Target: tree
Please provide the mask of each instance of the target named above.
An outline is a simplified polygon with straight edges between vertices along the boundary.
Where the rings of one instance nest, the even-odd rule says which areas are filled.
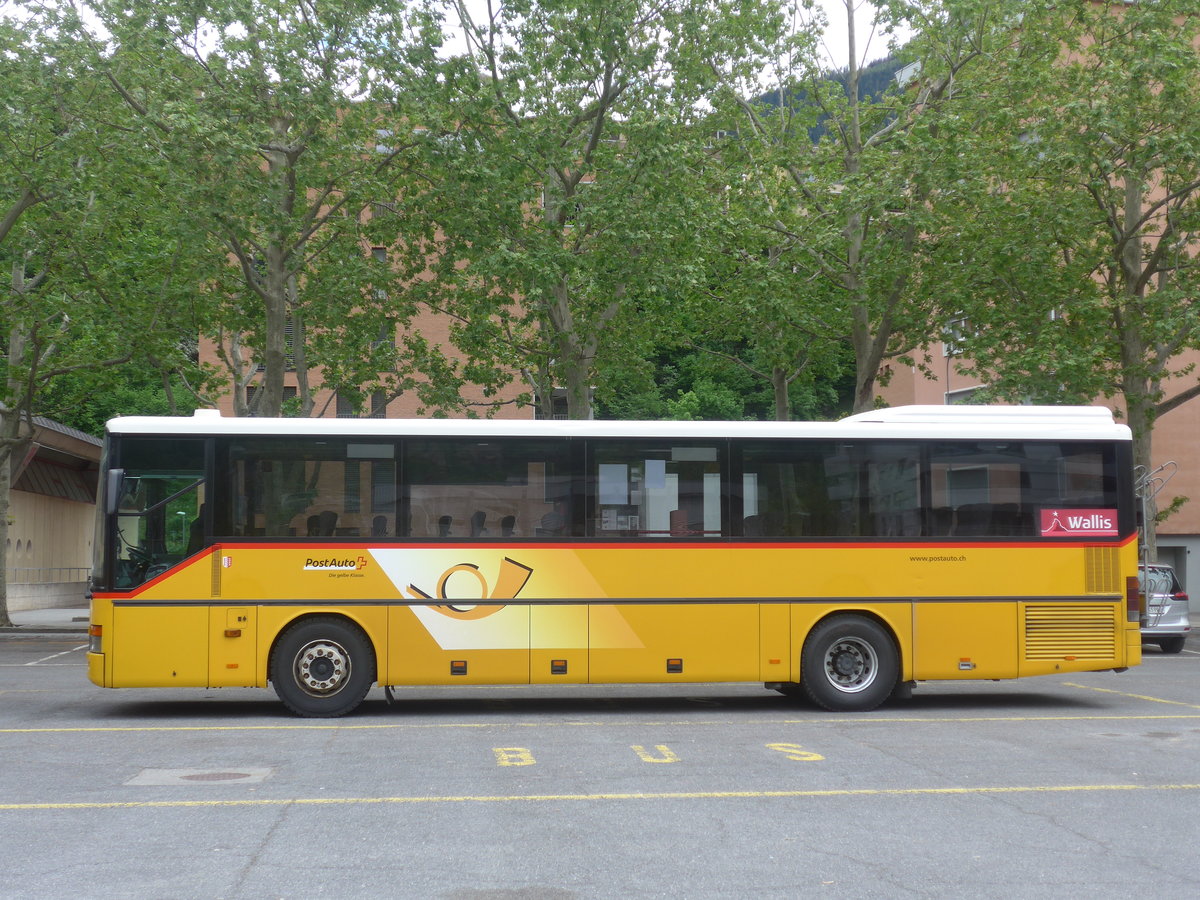
[[[632,368],[620,379],[605,379],[611,389],[597,394],[596,407],[597,418],[622,419],[724,420],[766,420],[778,418],[773,384],[763,377],[766,367],[756,367],[752,352],[743,344],[713,335],[708,338],[689,330],[682,341],[671,341],[637,368]],[[809,420],[835,419],[849,407],[849,383],[828,379],[829,371],[822,371],[822,377],[790,384],[787,400],[790,418]]]
[[[358,0],[289,3],[259,0],[237,5],[182,2],[101,2],[101,20],[116,42],[105,73],[141,120],[144,134],[157,145],[193,212],[194,227],[216,239],[208,279],[196,288],[215,298],[217,312],[203,324],[232,385],[237,415],[312,414],[317,383],[346,388],[357,395],[379,389],[402,391],[414,383],[413,371],[438,357],[419,337],[397,349],[394,336],[415,310],[401,295],[386,289],[394,279],[384,255],[371,253],[377,242],[398,240],[370,211],[392,206],[404,190],[406,155],[412,146],[411,127],[418,98],[431,87],[433,53],[442,36],[435,20],[419,5]],[[379,106],[372,86],[382,77],[405,87]],[[284,373],[291,368],[298,376],[296,407],[284,407]]]
[[[437,229],[411,248],[410,274],[430,268],[434,276],[418,287],[426,303],[456,318],[455,340],[471,357],[502,371],[520,371],[532,393],[548,405],[558,384],[564,386],[570,417],[587,418],[606,369],[647,352],[647,339],[666,318],[692,275],[690,215],[697,181],[692,174],[705,140],[695,127],[711,78],[694,63],[699,52],[733,52],[731,34],[746,33],[768,5],[700,2],[696,0],[569,0],[552,4],[512,0],[488,8],[487,18],[474,20],[466,3],[453,3],[466,37],[466,51],[448,64],[444,82],[453,119],[430,124],[425,136],[432,185],[417,199]]]
[[[705,277],[686,305],[688,326],[681,339],[697,351],[712,354],[739,368],[769,393],[771,418],[782,422],[812,411],[814,404],[806,403],[807,410],[797,411],[796,400],[837,382],[854,366],[847,345],[835,336],[836,317],[826,311],[827,289],[814,278],[797,277],[792,248],[763,232],[767,179],[781,177],[760,167],[754,140],[744,141],[739,138],[718,139],[718,151],[708,167],[711,203],[703,220]]]
[[[849,66],[843,80],[830,78],[814,48],[824,22],[804,15],[809,4],[793,3],[794,29],[778,38],[775,94],[763,94],[762,83],[727,77],[717,105],[738,138],[725,144],[743,178],[730,183],[730,203],[738,205],[748,224],[746,241],[734,253],[756,272],[770,273],[771,299],[757,289],[765,277],[730,280],[736,307],[773,348],[773,377],[781,383],[813,354],[836,361],[838,354],[829,344],[843,344],[851,349],[855,374],[854,411],[875,406],[877,382],[887,360],[909,353],[925,340],[938,305],[921,284],[919,245],[929,228],[943,181],[953,175],[941,166],[941,123],[958,103],[952,86],[997,44],[1009,40],[1011,11],[1005,4],[883,2],[879,22],[893,28],[920,26],[921,38],[904,49],[900,61],[908,63],[888,90],[876,95],[864,94],[853,0],[845,0]]]
[[[41,414],[62,424],[96,436],[102,435],[107,421],[117,416],[134,415],[178,416],[191,414],[198,406],[197,400],[179,373],[157,371],[143,358],[93,373],[88,371],[68,373],[56,379],[42,394],[40,402]]]
[[[70,39],[71,12],[63,19],[50,10],[19,22],[0,17],[0,207],[4,208],[0,252],[6,276],[0,287],[0,349],[0,624],[8,624],[6,572],[12,458],[28,447],[34,416],[46,411],[47,395],[62,378],[87,372],[92,376],[133,357],[135,349],[166,359],[174,350],[172,314],[180,297],[175,275],[186,270],[186,248],[160,236],[170,211],[154,201],[162,184],[145,174],[146,157],[136,145],[118,147],[122,133],[115,123],[111,91],[97,79],[85,46]]]
[[[1009,398],[1088,402],[1097,397],[1118,398],[1134,434],[1135,464],[1150,468],[1155,419],[1200,395],[1200,381],[1179,354],[1200,347],[1200,263],[1195,254],[1200,228],[1200,13],[1187,2],[1119,4],[1076,1],[1027,11],[1021,42],[1007,62],[1004,80],[969,90],[976,97],[970,135],[961,143],[977,174],[961,184],[959,201],[987,213],[943,226],[939,252],[946,287],[975,325],[964,344],[973,370],[989,380],[992,393]],[[1152,527],[1146,536],[1151,560],[1155,545]]]

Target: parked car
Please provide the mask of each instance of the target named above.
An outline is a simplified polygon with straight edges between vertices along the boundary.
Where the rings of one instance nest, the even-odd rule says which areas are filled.
[[[1157,643],[1164,653],[1181,653],[1190,628],[1188,595],[1183,589],[1172,566],[1156,564],[1139,565],[1139,584],[1146,597],[1146,617],[1140,630],[1145,643]]]

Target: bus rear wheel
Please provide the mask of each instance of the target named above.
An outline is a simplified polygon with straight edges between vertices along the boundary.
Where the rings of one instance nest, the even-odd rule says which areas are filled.
[[[375,679],[375,656],[369,638],[357,626],[344,620],[327,616],[305,619],[291,626],[281,634],[272,651],[269,664],[269,677],[279,698],[290,711],[304,717],[337,717],[349,713],[361,703]]]
[[[832,711],[864,711],[876,708],[891,695],[899,679],[899,656],[893,639],[885,628],[872,619],[857,615],[838,615],[822,621],[811,631],[804,644],[801,659],[801,683],[808,697],[819,706]]]

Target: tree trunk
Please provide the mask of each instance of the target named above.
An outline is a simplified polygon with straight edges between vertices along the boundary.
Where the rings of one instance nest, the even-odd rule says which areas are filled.
[[[261,386],[261,397],[257,405],[256,415],[273,417],[281,415],[283,399],[284,375],[286,368],[286,330],[288,314],[287,293],[287,274],[285,266],[285,253],[280,245],[276,243],[267,248],[265,296],[265,328],[264,371]]]
[[[1133,460],[1135,468],[1140,473],[1152,472],[1152,444],[1154,405],[1147,395],[1144,386],[1140,388],[1127,388],[1125,396],[1127,421],[1133,433]],[[1148,483],[1145,487],[1146,495],[1143,499],[1144,521],[1141,552],[1147,562],[1157,562],[1157,533],[1156,524],[1157,504]]]
[[[774,417],[776,421],[787,421],[791,420],[789,395],[788,391],[789,383],[786,372],[781,367],[774,367],[771,373],[771,378],[774,400]]]
[[[558,370],[563,380],[567,403],[567,415],[569,419],[589,419],[593,417],[591,390],[591,371],[598,341],[597,336],[581,336],[578,332],[577,323],[570,306],[570,287],[561,279],[554,289],[554,301],[548,309],[548,318],[558,349]]]
[[[591,419],[593,415],[591,399],[590,367],[585,360],[578,358],[566,360],[563,369],[568,412],[568,419]]]
[[[1144,292],[1139,288],[1143,271],[1142,241],[1139,231],[1143,210],[1144,181],[1136,175],[1132,167],[1125,173],[1123,216],[1124,246],[1118,262],[1121,274],[1120,317],[1115,324],[1121,337],[1121,360],[1124,376],[1122,386],[1126,408],[1127,422],[1133,434],[1133,464],[1146,474],[1152,471],[1152,433],[1158,387],[1143,375],[1131,374],[1144,367],[1147,348],[1143,338],[1139,313]],[[1144,520],[1141,551],[1143,560],[1157,562],[1157,505],[1147,483],[1143,500]]]
[[[8,610],[7,588],[9,520],[11,480],[12,445],[6,440],[0,438],[0,626],[5,627],[13,625]],[[6,415],[0,413],[0,418],[7,419]],[[7,430],[7,420],[2,426]]]
[[[9,614],[7,590],[8,585],[9,535],[13,459],[20,459],[28,444],[28,437],[21,439],[21,410],[0,405],[0,626],[10,626],[12,622]]]
[[[293,274],[291,281],[292,286],[289,292],[292,299],[290,303],[292,311],[292,360],[297,379],[297,388],[300,407],[300,417],[310,417],[315,407],[315,403],[308,375],[307,355],[306,351],[307,345],[306,324],[304,318],[298,313],[297,294],[295,287],[295,277]]]
[[[10,324],[7,335],[7,370],[4,385],[4,398],[0,400],[0,626],[11,626],[12,622],[8,611],[7,580],[9,552],[9,514],[11,506],[11,482],[12,462],[19,444],[22,399],[26,396],[23,385],[12,374],[23,365],[28,335],[19,324]],[[24,276],[23,261],[19,256],[12,266],[13,292],[19,296],[23,288]]]

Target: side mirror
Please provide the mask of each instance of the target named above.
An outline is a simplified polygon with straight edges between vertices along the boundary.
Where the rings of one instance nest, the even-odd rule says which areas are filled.
[[[115,514],[118,509],[121,488],[125,473],[123,468],[108,469],[105,496],[105,507],[107,515]]]

